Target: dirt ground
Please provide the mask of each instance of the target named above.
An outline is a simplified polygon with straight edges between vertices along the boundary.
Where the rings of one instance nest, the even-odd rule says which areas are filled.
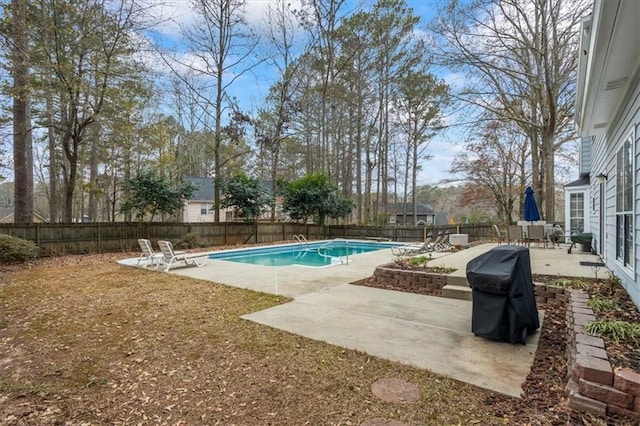
[[[69,256],[39,261],[32,265],[0,269],[0,417],[2,424],[15,425],[169,424],[174,425],[359,425],[372,419],[389,419],[413,425],[452,424],[496,424],[567,425],[632,424],[622,419],[600,419],[574,414],[566,407],[564,393],[566,370],[563,309],[547,306],[540,342],[532,370],[523,387],[523,399],[507,397],[414,368],[276,330],[240,319],[241,315],[286,302],[283,298],[158,272],[129,268],[115,264],[115,260],[129,255],[120,253],[115,255]],[[384,376],[402,379],[419,386],[422,395],[416,403],[391,403],[379,400],[371,391],[371,385]]]

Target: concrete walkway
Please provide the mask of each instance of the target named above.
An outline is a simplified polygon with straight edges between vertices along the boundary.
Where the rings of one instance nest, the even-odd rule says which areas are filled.
[[[173,273],[259,291],[292,297],[295,301],[244,316],[248,320],[347,348],[359,350],[386,359],[426,369],[439,374],[511,396],[519,396],[536,351],[539,333],[530,336],[527,346],[491,341],[471,334],[472,301],[425,296],[352,285],[348,283],[372,276],[375,267],[394,260],[390,249],[353,256],[351,264],[319,268],[292,266],[275,268],[210,259],[204,267],[172,269]],[[579,265],[581,260],[598,261],[598,257],[587,254],[566,254],[566,246],[561,249],[531,247],[532,272],[541,274],[586,277],[604,273],[604,268],[597,269]],[[460,279],[466,275],[466,265],[469,260],[495,246],[495,244],[484,244],[455,253],[435,253],[431,264],[458,268],[454,275]],[[120,263],[132,264],[129,259]]]
[[[375,356],[428,370],[435,373],[508,395],[518,397],[535,355],[539,334],[532,335],[527,345],[517,345],[491,341],[474,335],[470,332],[472,304],[468,301],[419,295],[344,284],[332,288],[303,296],[292,302],[247,315],[243,318],[276,328],[343,347],[362,351]]]

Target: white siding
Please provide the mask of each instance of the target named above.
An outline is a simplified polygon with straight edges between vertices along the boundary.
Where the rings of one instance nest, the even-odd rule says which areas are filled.
[[[592,170],[590,174],[589,203],[590,219],[588,229],[594,236],[593,247],[595,247],[597,253],[606,259],[606,248],[601,254],[600,249],[600,184],[595,177],[601,173],[607,174],[605,157],[606,149],[606,139],[604,135],[600,135],[593,138],[591,145],[591,151],[593,154],[593,159]],[[610,195],[606,188],[610,181],[606,181],[604,190],[605,198]],[[605,243],[609,239],[605,234]]]
[[[606,264],[621,280],[627,291],[636,304],[640,306],[640,287],[638,283],[638,274],[640,263],[638,258],[639,248],[638,242],[639,238],[638,230],[640,207],[640,201],[638,197],[638,186],[640,182],[639,159],[640,150],[639,131],[635,131],[635,127],[640,125],[640,87],[637,73],[632,88],[629,94],[607,132],[606,139],[602,138],[595,140],[592,147],[593,161],[591,172],[591,191],[594,196],[599,198],[598,184],[595,176],[604,172],[608,177],[605,186],[605,250],[604,257]],[[628,138],[631,133],[635,137],[633,145],[635,158],[634,167],[635,180],[634,207],[634,269],[622,267],[616,260],[616,228],[616,210],[615,206],[616,178],[616,154],[622,143]],[[599,236],[599,218],[597,213],[590,222],[590,231]]]
[[[579,171],[581,175],[590,171],[591,167],[592,157],[591,152],[592,154],[592,136],[582,138],[580,145],[580,156],[579,154],[580,162]]]
[[[214,222],[215,216],[213,210],[204,215],[201,214],[201,210],[204,204],[209,206],[213,205],[213,201],[204,202],[196,201],[192,201],[187,203],[183,209],[183,221],[187,223],[210,222]],[[220,209],[220,221],[223,222],[226,220],[226,213],[228,209]]]

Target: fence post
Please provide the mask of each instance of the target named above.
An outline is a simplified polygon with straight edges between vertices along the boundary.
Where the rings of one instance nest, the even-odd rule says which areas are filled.
[[[100,222],[97,222],[97,249],[98,253],[101,253],[102,251],[102,244],[101,231],[101,227]]]

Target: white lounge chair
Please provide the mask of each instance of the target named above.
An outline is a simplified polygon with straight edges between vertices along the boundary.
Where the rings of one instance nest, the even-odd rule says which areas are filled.
[[[439,242],[435,243],[435,250],[438,251],[448,251],[453,249],[453,245],[450,243],[449,238],[449,233],[441,235],[441,237],[442,237]]]
[[[173,250],[172,242],[160,240],[158,243],[163,256],[163,260],[166,265],[165,272],[168,272],[170,268],[178,262],[183,262],[185,266],[195,266],[200,267],[204,265],[208,256],[208,253],[199,253],[189,254],[182,252],[177,252]]]
[[[138,259],[137,265],[141,265],[144,269],[145,268],[150,265],[158,267],[163,260],[163,254],[154,252],[150,240],[146,239],[137,239],[142,253]]]
[[[392,253],[396,256],[411,256],[428,252],[433,251],[432,243],[431,242],[432,238],[428,237],[423,243],[409,244],[404,246],[396,247],[391,247]]]

